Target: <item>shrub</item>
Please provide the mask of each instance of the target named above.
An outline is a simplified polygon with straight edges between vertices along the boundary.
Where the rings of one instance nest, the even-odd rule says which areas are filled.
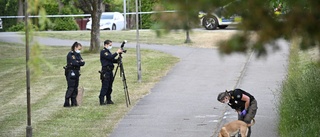
[[[62,18],[58,18],[54,20],[53,30],[59,30],[57,31],[66,30],[78,30],[79,28],[75,20],[73,20],[75,19],[71,17],[67,18],[69,17],[64,17]]]
[[[23,23],[19,23],[15,25],[14,25],[9,28],[8,27],[8,31],[14,32],[19,31],[24,31],[24,27],[25,27]]]
[[[24,31],[25,29],[25,23],[23,22],[19,22],[21,23],[17,23],[17,24],[10,27],[10,29],[9,27],[7,31],[15,32],[20,31]],[[34,25],[33,24],[33,29],[36,30],[38,30],[38,28]]]

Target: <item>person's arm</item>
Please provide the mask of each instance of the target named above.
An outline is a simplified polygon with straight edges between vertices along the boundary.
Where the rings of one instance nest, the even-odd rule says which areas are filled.
[[[250,103],[250,97],[244,94],[242,94],[242,96],[241,100],[244,101],[245,101],[245,110],[248,110]]]
[[[113,60],[118,54],[118,52],[116,52],[112,54],[108,54],[108,53],[109,52],[105,51],[100,54],[102,58],[104,58],[108,60]]]
[[[71,61],[71,66],[75,67],[79,67],[84,65],[85,63],[86,62],[78,61],[75,56],[76,55],[72,55],[68,57]]]

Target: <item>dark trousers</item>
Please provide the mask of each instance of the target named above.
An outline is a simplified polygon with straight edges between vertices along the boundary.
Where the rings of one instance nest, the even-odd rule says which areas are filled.
[[[105,73],[104,71],[103,77],[101,81],[102,82],[102,86],[100,92],[99,98],[100,104],[104,103],[104,98],[106,95],[106,100],[109,101],[111,101],[112,86],[113,82],[113,72],[111,71],[106,71]]]
[[[76,98],[78,94],[79,76],[80,78],[79,71],[77,70],[73,70],[71,71],[70,70],[66,76],[67,82],[67,87],[68,85],[67,90],[65,96],[65,101],[64,106],[66,107],[70,106],[70,98],[71,100],[71,106],[76,106],[78,105],[77,102]],[[72,71],[75,73],[75,76],[71,76]]]
[[[250,106],[249,106],[247,114],[243,117],[243,116],[238,115],[238,120],[241,120],[249,124],[255,116],[258,108],[257,106],[257,102],[258,101],[255,100],[251,101]],[[251,133],[251,127],[249,127],[248,133],[247,137],[250,137]]]

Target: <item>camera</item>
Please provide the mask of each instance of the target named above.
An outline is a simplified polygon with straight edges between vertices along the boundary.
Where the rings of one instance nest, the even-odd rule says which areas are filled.
[[[124,54],[125,53],[128,51],[123,49],[124,46],[127,42],[127,40],[124,40],[121,45],[121,50],[122,48]]]

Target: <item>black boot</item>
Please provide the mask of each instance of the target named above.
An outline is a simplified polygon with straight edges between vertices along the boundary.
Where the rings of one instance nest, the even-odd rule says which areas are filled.
[[[104,98],[99,98],[100,105],[106,105],[106,103],[104,103]]]
[[[107,100],[106,104],[113,104],[115,103],[111,100]]]
[[[78,106],[76,98],[71,98],[71,106]]]
[[[66,107],[70,107],[70,103],[69,99],[66,98],[65,101],[64,105],[62,106]]]

